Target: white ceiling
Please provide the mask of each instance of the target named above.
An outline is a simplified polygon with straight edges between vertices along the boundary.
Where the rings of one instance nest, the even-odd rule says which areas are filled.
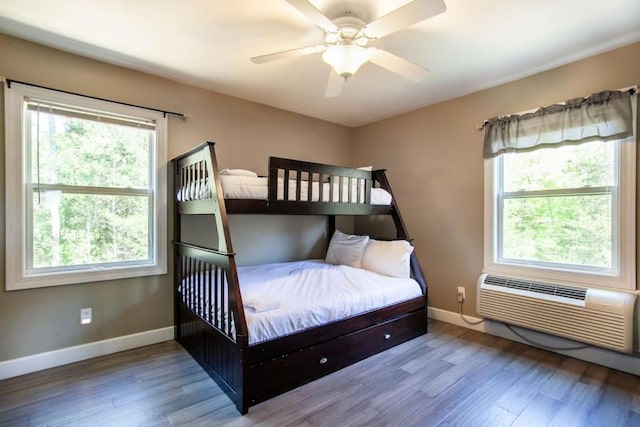
[[[323,32],[284,0],[105,0],[96,2],[84,0],[1,0],[0,5],[0,31],[46,45],[257,102],[348,126],[358,126],[496,85],[640,40],[640,0],[445,0],[447,12],[376,41],[375,45],[430,69],[429,75],[421,83],[415,83],[368,62],[347,82],[340,98],[325,98],[324,93],[330,70],[317,54],[258,65],[251,62],[249,57],[323,43]],[[409,0],[310,0],[317,8],[331,18],[349,10],[369,22],[405,4]]]

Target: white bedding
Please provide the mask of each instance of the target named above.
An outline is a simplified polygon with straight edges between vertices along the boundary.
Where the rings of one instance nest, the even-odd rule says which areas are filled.
[[[245,314],[248,326],[249,344],[256,344],[372,310],[414,298],[422,295],[421,287],[412,279],[392,278],[365,270],[341,265],[331,265],[319,260],[312,260],[242,267],[238,267],[238,275],[243,301],[250,303],[245,305]]]
[[[220,175],[224,199],[245,199],[266,200],[268,196],[268,178],[242,175]],[[177,194],[177,200],[182,201],[202,199],[210,197],[208,181],[202,182],[195,182],[188,188],[180,189]],[[342,198],[341,202],[350,202],[354,203],[358,201],[358,187],[360,191],[360,203],[364,201],[364,185],[352,182],[351,201],[348,192],[349,184],[344,179]],[[392,201],[391,194],[380,188],[371,188],[371,205],[390,205]],[[300,201],[308,201],[308,181],[301,181]],[[290,200],[296,200],[296,180],[290,180],[288,190]],[[312,201],[319,201],[319,182],[312,182]],[[329,202],[330,183],[323,183],[323,202]],[[284,180],[279,178],[278,187],[278,200],[284,200]],[[339,185],[336,181],[333,185],[333,196],[331,201],[339,202]]]

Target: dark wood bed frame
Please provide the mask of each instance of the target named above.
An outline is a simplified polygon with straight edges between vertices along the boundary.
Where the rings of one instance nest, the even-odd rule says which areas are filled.
[[[175,193],[196,183],[205,183],[210,187],[209,198],[175,203],[175,310],[176,340],[180,342],[229,396],[243,415],[253,405],[354,363],[425,333],[427,328],[427,286],[414,250],[410,259],[411,275],[420,285],[424,295],[420,297],[263,343],[249,345],[247,328],[238,280],[236,262],[228,226],[227,214],[237,213],[303,215],[307,214],[327,216],[328,237],[334,233],[336,215],[391,215],[397,230],[396,238],[411,241],[394,199],[390,206],[369,205],[371,188],[376,185],[392,193],[384,170],[368,171],[271,157],[269,161],[269,200],[224,200],[222,192],[213,142],[206,142],[173,159]],[[301,179],[339,183],[339,193],[345,187],[351,192],[352,184],[364,185],[364,199],[353,202],[306,202],[277,199],[277,187],[270,184],[278,179],[278,174],[284,176],[285,194],[290,180],[297,182],[296,200],[300,198]],[[181,242],[181,218],[186,215],[211,215],[218,237],[212,249]],[[204,283],[196,284],[196,273]],[[308,200],[312,200],[310,184]]]

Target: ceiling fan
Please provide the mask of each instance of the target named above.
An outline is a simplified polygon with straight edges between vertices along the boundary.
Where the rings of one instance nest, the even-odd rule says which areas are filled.
[[[285,0],[324,31],[325,44],[299,48],[253,57],[251,61],[258,64],[315,53],[322,53],[322,59],[332,67],[325,94],[328,97],[339,96],[347,79],[355,74],[362,64],[369,61],[416,82],[426,77],[427,69],[384,50],[367,45],[371,42],[444,12],[447,8],[443,0],[414,0],[371,22],[367,23],[351,12],[347,12],[332,20],[326,16],[307,0]]]

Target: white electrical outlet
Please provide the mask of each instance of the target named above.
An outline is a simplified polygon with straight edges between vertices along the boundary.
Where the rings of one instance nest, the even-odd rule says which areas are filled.
[[[457,289],[457,301],[461,303],[464,302],[465,298],[465,289],[463,286],[459,286]]]
[[[84,308],[80,310],[80,323],[84,325],[86,324],[90,324],[92,320],[92,308],[90,307],[88,308]]]

